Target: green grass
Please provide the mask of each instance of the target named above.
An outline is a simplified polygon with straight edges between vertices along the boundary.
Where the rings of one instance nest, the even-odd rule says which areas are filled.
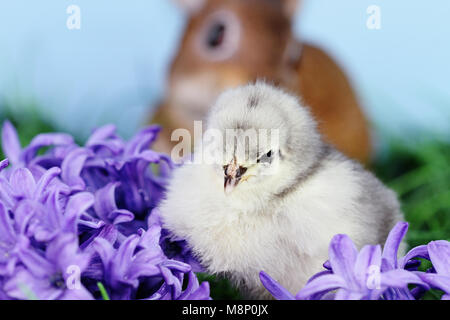
[[[377,159],[374,164],[374,170],[379,178],[383,180],[389,187],[396,191],[402,204],[402,208],[406,218],[410,225],[407,238],[410,247],[415,246],[439,239],[450,240],[450,143],[437,140],[429,140],[414,145],[402,143],[398,141],[392,143],[386,155]]]
[[[223,278],[211,275],[204,273],[197,273],[200,282],[207,281],[210,283],[210,287],[211,297],[215,300],[238,300],[242,299],[242,297],[237,289],[232,286],[229,281]]]

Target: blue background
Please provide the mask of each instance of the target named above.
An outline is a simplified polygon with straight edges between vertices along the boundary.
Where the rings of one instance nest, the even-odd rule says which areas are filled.
[[[0,1],[0,99],[5,99],[18,112],[32,101],[61,129],[85,138],[94,126],[111,122],[116,123],[121,133],[128,137],[143,123],[149,110],[163,93],[168,67],[182,33],[186,15],[169,0],[136,1],[76,0],[4,1]],[[355,86],[374,127],[388,136],[407,136],[415,139],[427,132],[450,138],[450,1],[424,1],[392,0],[376,1],[354,0],[304,0],[303,6],[296,18],[295,29],[298,36],[326,48],[345,68]],[[379,5],[382,11],[382,30],[370,30],[366,27],[367,7],[372,4]],[[81,7],[81,30],[67,30],[67,6],[75,4]]]

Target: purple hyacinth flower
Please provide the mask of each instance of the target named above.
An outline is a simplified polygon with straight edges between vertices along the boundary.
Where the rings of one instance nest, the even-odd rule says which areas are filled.
[[[408,222],[398,222],[390,232],[387,238],[384,246],[382,255],[383,265],[383,270],[390,270],[398,268],[398,252],[403,239],[407,232],[408,228]]]
[[[4,285],[4,291],[9,297],[17,299],[34,299],[51,300],[55,299],[68,300],[85,300],[92,299],[92,296],[81,283],[80,277],[82,272],[86,268],[89,258],[79,251],[78,241],[76,236],[72,234],[61,234],[48,245],[44,256],[31,248],[22,252],[20,257],[24,267],[18,268],[14,274]]]
[[[8,179],[0,175],[0,199],[9,209],[13,209],[20,201],[27,200],[41,202],[45,199],[47,188],[52,184],[53,180],[59,173],[59,168],[53,168],[40,175],[38,182],[32,172],[26,168],[16,168],[9,172],[9,179]]]
[[[55,133],[43,133],[45,134],[40,134],[33,138],[29,145],[23,149],[20,156],[20,160],[27,165],[30,164],[35,157],[37,153],[41,148],[53,146],[73,146],[74,142],[73,138],[69,134]]]
[[[2,128],[2,141],[3,149],[8,159],[14,166],[21,167],[30,165],[39,150],[44,147],[55,146],[70,146],[74,145],[74,140],[70,135],[59,133],[48,133],[40,134],[33,138],[29,145],[22,150],[17,133],[14,127],[9,121],[5,121]]]
[[[159,265],[164,282],[162,286],[151,296],[144,300],[210,300],[209,293],[209,282],[204,282],[200,285],[190,266],[179,261],[173,260],[167,260]],[[187,281],[186,290],[182,289],[185,281]],[[187,280],[186,277],[186,273],[188,273]]]
[[[91,150],[99,157],[108,157],[117,156],[121,154],[125,148],[125,142],[121,138],[116,135],[116,127],[113,125],[106,125],[102,127],[95,130],[86,142],[85,146]]]
[[[422,280],[428,283],[431,287],[436,288],[441,290],[445,293],[442,298],[444,300],[450,300],[450,242],[443,240],[439,240],[430,242],[427,246],[430,260],[432,262],[434,269],[437,273],[418,273],[418,274]]]
[[[186,288],[182,293],[176,300],[211,300],[209,282],[205,281],[199,284],[198,280],[194,273],[195,272],[190,271],[188,275],[188,284]]]
[[[182,239],[177,239],[166,229],[162,228],[159,243],[167,257],[171,259],[177,260],[191,265],[193,272],[205,272],[205,269],[194,255],[186,240]],[[147,223],[149,227],[153,225],[157,225],[161,227],[162,226],[160,210],[156,207],[151,213],[148,218]]]
[[[94,211],[91,213],[85,213],[79,223],[81,226],[92,229],[97,229],[89,241],[82,246],[87,247],[95,237],[110,238],[115,240],[119,238],[120,242],[126,238],[120,233],[126,228],[118,228],[120,224],[131,222],[135,219],[134,214],[128,210],[124,209],[119,209],[116,204],[115,195],[115,189],[121,184],[119,182],[115,183],[110,183],[95,192]],[[131,234],[136,232],[137,228],[136,228],[127,233]]]
[[[8,121],[2,127],[2,143],[5,154],[10,158],[0,161],[0,299],[84,299],[99,298],[97,282],[104,284],[112,299],[140,299],[148,297],[166,299],[209,299],[209,287],[207,282],[199,284],[191,266],[168,258],[162,248],[161,224],[156,215],[152,218],[152,213],[162,196],[173,166],[168,156],[148,149],[156,138],[159,128],[154,126],[142,130],[128,142],[117,136],[114,125],[108,125],[94,131],[84,147],[79,147],[69,135],[54,133],[37,135],[28,146],[22,148],[15,129]],[[82,273],[77,275],[85,286],[72,290],[73,274],[63,272],[71,266],[78,266]],[[182,261],[188,261],[186,249],[177,254]],[[43,147],[49,147],[42,153],[37,152]]]
[[[8,276],[12,275],[18,262],[21,251],[28,247],[30,241],[26,237],[22,235],[17,233],[14,227],[14,221],[10,217],[7,210],[0,201],[0,277],[4,276]]]
[[[331,240],[329,251],[330,262],[333,274],[326,274],[316,278],[308,283],[296,296],[299,299],[305,299],[314,294],[328,292],[337,289],[335,299],[339,300],[346,299],[379,299],[383,292],[388,288],[396,288],[405,289],[410,284],[427,285],[416,275],[403,269],[397,269],[381,272],[381,264],[382,254],[380,245],[375,246],[369,245],[363,247],[359,253],[353,243],[347,235],[337,235]]]
[[[182,286],[184,274],[191,271],[191,267],[184,263],[174,260],[166,260],[158,266],[159,269],[164,281],[163,285],[161,287],[149,300],[153,300],[157,299],[162,300],[176,300],[181,295],[182,291]]]
[[[82,180],[86,182],[88,188],[99,189],[110,183],[121,182],[116,191],[118,207],[128,210],[141,217],[145,217],[158,203],[167,180],[164,169],[166,167],[173,167],[169,157],[148,149],[159,131],[159,127],[153,126],[142,130],[127,143],[116,136],[114,126],[106,126],[95,130],[85,146],[96,155],[87,159],[74,157],[78,164],[83,162],[83,169],[79,174]],[[150,164],[160,164],[160,175],[155,175],[149,168]]]
[[[92,206],[94,202],[94,198],[92,194],[87,192],[81,192],[69,197],[64,209],[64,211],[59,207],[60,203],[58,199],[59,194],[56,190],[49,199],[49,204],[47,207],[49,210],[35,217],[37,220],[33,226],[34,234],[35,238],[39,241],[49,241],[59,233],[62,232],[69,232],[73,234],[78,234],[78,225],[82,214]]]
[[[408,222],[398,222],[390,232],[384,246],[382,257],[382,270],[386,271],[399,268],[401,269],[414,270],[420,265],[420,261],[411,259],[419,257],[423,258],[428,259],[428,255],[426,246],[419,246],[412,249],[402,258],[398,259],[400,247],[408,229]]]
[[[130,299],[131,289],[136,289],[139,285],[139,277],[160,275],[160,270],[158,265],[166,259],[162,252],[157,247],[151,248],[144,248],[140,250],[136,250],[141,239],[138,235],[132,235],[125,240],[116,250],[111,243],[101,237],[94,240],[93,245],[102,262],[103,270],[103,277],[105,284],[111,291],[111,299]]]
[[[412,271],[416,271],[421,262],[412,258],[421,257],[427,258],[428,254],[427,253],[426,246],[421,246],[414,248],[407,253],[403,258],[399,259],[398,258],[400,247],[408,229],[408,222],[398,222],[390,232],[387,239],[383,250],[381,270],[384,272],[397,269],[404,269]],[[418,286],[411,291],[404,288],[388,288],[384,293],[384,298],[391,300],[407,300],[418,299],[425,292],[427,288],[423,286]]]
[[[80,193],[68,198],[68,203],[62,203],[61,199],[65,197],[62,194],[65,187],[57,178],[60,172],[60,168],[52,168],[44,172],[37,182],[31,172],[26,168],[20,168],[13,168],[8,182],[4,177],[0,177],[0,200],[5,208],[14,212],[14,220],[17,231],[29,237],[33,236],[39,241],[48,241],[60,231],[65,230],[76,232],[78,219],[80,214],[93,204],[93,196],[88,193]]]
[[[133,213],[125,209],[121,209],[117,208],[115,197],[115,192],[117,187],[120,186],[120,183],[109,183],[104,187],[96,191],[95,196],[95,201],[94,208],[97,216],[104,221],[109,224],[118,224],[132,221],[134,217]]]
[[[429,289],[428,285],[414,273],[403,269],[409,260],[402,259],[400,264],[397,260],[398,250],[408,227],[407,223],[398,223],[391,231],[386,242],[383,253],[380,245],[366,245],[359,252],[349,237],[345,235],[337,235],[333,237],[329,247],[329,260],[324,263],[325,270],[313,276],[304,287],[296,294],[295,299],[314,299],[329,298],[333,295],[335,300],[350,299],[378,299],[382,298],[409,299],[414,298],[407,288],[410,283]],[[260,278],[264,286],[276,299],[293,299],[292,294],[264,272],[260,272]]]
[[[61,167],[61,177],[63,182],[64,182],[74,190],[78,191],[85,190],[86,185],[84,181],[80,175],[84,165],[87,159],[94,154],[90,150],[83,148],[77,148],[69,152],[62,162]]]

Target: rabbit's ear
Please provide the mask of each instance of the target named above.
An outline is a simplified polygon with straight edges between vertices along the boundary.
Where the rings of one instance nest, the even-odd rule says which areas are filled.
[[[201,9],[206,2],[208,0],[173,0],[175,3],[185,10],[190,13],[195,12]]]
[[[283,6],[283,10],[288,17],[292,18],[295,14],[296,13],[299,6],[300,6],[301,0],[279,0],[282,6]]]

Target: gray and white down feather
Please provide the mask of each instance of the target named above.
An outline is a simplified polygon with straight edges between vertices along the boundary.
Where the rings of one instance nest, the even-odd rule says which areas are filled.
[[[358,247],[368,244],[384,243],[389,231],[402,216],[396,195],[357,162],[349,159],[322,140],[315,121],[298,99],[278,89],[263,83],[258,83],[227,91],[221,95],[207,118],[207,129],[218,129],[225,136],[226,129],[241,129],[240,134],[221,145],[212,143],[203,146],[203,151],[209,151],[217,157],[215,163],[186,164],[175,171],[165,198],[160,207],[163,223],[175,237],[186,239],[197,257],[210,273],[227,275],[250,298],[269,298],[270,296],[260,283],[259,272],[263,270],[294,294],[300,289],[312,275],[322,270],[322,265],[328,258],[328,244],[333,236],[340,233],[349,235]],[[243,132],[248,129],[278,129],[279,135],[278,147],[274,150],[271,144],[259,141],[255,148],[248,146]]]

